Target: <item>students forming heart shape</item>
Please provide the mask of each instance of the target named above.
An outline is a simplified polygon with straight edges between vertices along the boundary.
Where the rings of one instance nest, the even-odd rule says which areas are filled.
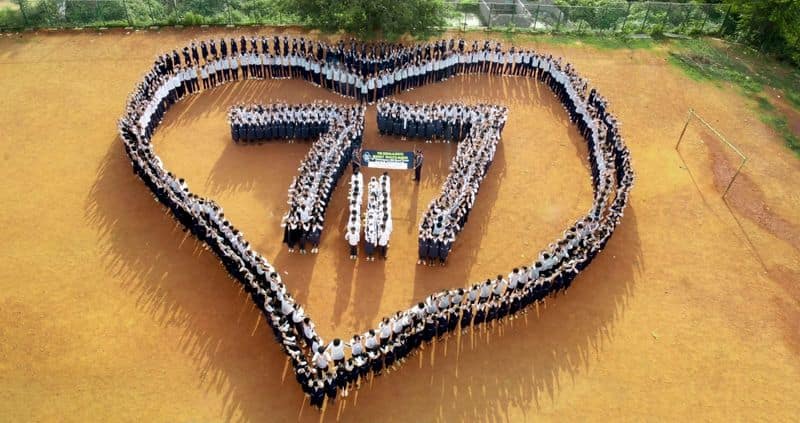
[[[634,180],[629,151],[619,133],[617,120],[607,109],[607,102],[569,65],[549,55],[527,50],[504,49],[500,43],[475,41],[470,48],[463,39],[408,46],[382,43],[366,45],[353,41],[330,44],[304,39],[273,38],[272,50],[268,38],[262,36],[260,50],[255,36],[249,45],[244,37],[230,46],[205,41],[184,50],[183,61],[176,51],[160,56],[130,96],[119,125],[121,137],[134,170],[162,204],[166,205],[177,219],[217,254],[230,274],[244,286],[262,312],[295,369],[295,376],[314,406],[322,407],[326,397],[333,399],[340,392],[358,386],[361,379],[395,365],[423,344],[452,331],[488,324],[517,313],[555,292],[567,289],[574,278],[602,251],[622,218]],[[222,83],[243,78],[300,78],[345,96],[358,98],[362,103],[374,103],[391,95],[462,74],[483,73],[535,78],[553,91],[586,141],[594,189],[593,205],[587,213],[538,255],[537,261],[513,269],[507,277],[500,275],[470,287],[457,288],[430,295],[415,306],[383,320],[377,327],[355,336],[347,343],[337,338],[327,344],[315,331],[313,322],[287,291],[277,270],[247,242],[214,201],[194,195],[183,180],[168,171],[153,150],[150,139],[166,110],[177,101]],[[320,137],[339,134],[344,141],[326,154],[330,182],[322,192],[322,215],[329,195],[363,131],[363,106],[342,111],[351,117],[352,126],[329,117],[327,126],[336,125],[341,132],[318,130]],[[379,127],[387,128],[387,117],[394,131],[396,117],[391,116],[408,105],[380,102]],[[431,236],[438,219],[431,212],[429,226],[421,229],[421,235]],[[493,151],[486,150],[472,168],[490,163]],[[458,199],[446,204],[465,214],[470,210]],[[475,138],[477,125],[466,133],[466,139]],[[445,184],[460,182],[449,177]]]

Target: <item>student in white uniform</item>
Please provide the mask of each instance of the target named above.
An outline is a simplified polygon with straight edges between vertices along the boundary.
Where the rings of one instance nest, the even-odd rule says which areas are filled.
[[[345,353],[344,349],[345,345],[340,339],[336,338],[329,344],[326,351],[330,354],[330,357],[333,361],[335,366],[338,367],[344,362],[345,357]]]
[[[237,58],[231,57],[235,59],[231,63],[231,69],[233,74],[239,71],[234,70],[234,62],[238,60],[241,64],[242,79],[245,80],[256,75],[252,72],[250,60],[250,54],[245,52]],[[234,79],[238,79],[238,75]]]
[[[370,74],[368,79],[367,80],[368,99],[369,98],[368,104],[370,105],[374,104],[377,94],[375,90],[376,87],[374,75]]]
[[[211,87],[209,80],[208,66],[206,65],[200,67],[200,74],[202,81],[204,91],[206,89],[212,88]]]
[[[351,228],[351,230],[345,235],[345,239],[346,239],[349,245],[350,251],[350,259],[354,261],[357,257],[358,245],[360,241],[360,234],[355,228]]]
[[[228,58],[224,58],[220,61],[222,61],[221,68],[222,68],[223,76],[225,82],[229,82],[231,80],[230,69],[230,64],[229,60],[226,59]]]
[[[231,55],[228,60],[229,60],[229,64],[232,78],[233,81],[238,81],[239,77],[238,73],[239,63],[240,58],[235,55]],[[242,63],[243,63],[242,67],[243,79],[247,79],[246,63],[246,59],[242,59]]]
[[[359,103],[364,104],[367,99],[367,89],[366,82],[363,76],[358,76],[355,83],[356,89],[358,96]]]
[[[323,346],[319,346],[315,353],[314,352],[313,360],[318,371],[323,374],[327,372],[328,366],[330,359],[329,355]]]

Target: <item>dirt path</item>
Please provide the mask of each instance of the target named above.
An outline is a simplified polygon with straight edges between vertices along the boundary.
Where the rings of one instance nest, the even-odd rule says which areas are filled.
[[[794,392],[800,391],[800,254],[798,243],[800,163],[734,93],[690,81],[665,62],[662,52],[612,51],[558,45],[536,47],[570,58],[613,104],[631,148],[638,177],[631,206],[609,247],[565,294],[494,332],[454,337],[412,358],[401,370],[325,410],[323,420],[451,421],[544,420],[789,420],[800,413]],[[217,31],[183,31],[152,33],[71,33],[0,38],[0,132],[3,136],[0,198],[5,236],[0,243],[0,381],[0,414],[12,421],[142,420],[147,421],[318,421],[321,415],[308,407],[257,312],[213,258],[177,228],[131,172],[116,134],[115,122],[128,92],[156,53]],[[249,82],[196,97],[171,110],[154,141],[167,166],[186,178],[194,191],[219,199],[227,214],[278,267],[327,337],[352,332],[436,289],[460,285],[522,263],[588,206],[590,186],[578,137],[546,90],[525,80],[465,77],[400,96],[405,101],[455,100],[504,102],[510,106],[510,117],[497,158],[479,195],[477,206],[445,269],[418,268],[412,260],[416,220],[443,178],[453,146],[427,144],[424,180],[417,188],[406,173],[392,172],[396,227],[389,261],[351,265],[341,239],[344,184],[335,192],[319,257],[290,256],[280,249],[277,222],[284,211],[286,188],[306,145],[235,146],[230,142],[223,116],[228,105],[242,101],[341,99],[298,82]],[[691,127],[678,155],[673,148],[690,106],[740,146],[751,159],[725,203],[719,189],[733,163],[700,128]],[[398,139],[379,137],[370,109],[366,143],[374,148],[407,149]]]

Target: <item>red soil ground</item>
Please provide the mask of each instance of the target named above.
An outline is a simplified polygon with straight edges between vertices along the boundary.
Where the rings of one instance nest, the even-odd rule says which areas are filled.
[[[565,294],[492,332],[453,337],[415,356],[403,367],[321,412],[309,408],[257,311],[224,272],[213,255],[181,231],[132,174],[115,130],[125,97],[157,53],[223,30],[30,34],[0,37],[0,116],[3,237],[0,243],[0,415],[11,421],[222,421],[358,421],[689,420],[790,420],[800,414],[800,322],[800,163],[736,92],[694,82],[666,63],[664,49],[599,51],[589,47],[535,44],[529,45],[569,58],[611,102],[631,148],[638,177],[630,208],[608,248]],[[281,247],[278,222],[285,209],[286,189],[307,144],[232,145],[224,118],[227,106],[239,102],[345,100],[300,82],[247,82],[214,90],[180,104],[170,111],[155,138],[155,147],[168,167],[186,179],[194,192],[216,198],[230,218],[281,271],[326,338],[351,334],[439,288],[461,286],[531,260],[535,253],[589,206],[591,192],[583,145],[548,91],[531,81],[510,78],[464,77],[399,96],[403,101],[489,101],[509,104],[510,116],[501,145],[465,231],[460,236],[446,269],[414,265],[417,217],[438,190],[455,146],[427,144],[423,182],[415,186],[408,173],[392,172],[395,230],[388,262],[349,262],[342,237],[345,183],[336,188],[319,256],[288,255]],[[679,152],[674,147],[690,106],[739,146],[750,159],[724,202],[720,197],[739,161],[702,126],[691,124]],[[411,149],[407,142],[378,136],[371,107],[365,143],[368,148]]]

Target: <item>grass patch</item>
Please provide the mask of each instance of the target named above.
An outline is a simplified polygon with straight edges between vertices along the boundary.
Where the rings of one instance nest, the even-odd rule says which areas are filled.
[[[705,80],[720,84],[724,82],[736,85],[749,94],[761,93],[766,79],[753,73],[742,61],[734,59],[725,52],[714,47],[704,40],[687,40],[685,41],[676,41],[674,45],[676,49],[670,52],[670,62],[680,68],[691,78],[700,81]]]
[[[772,112],[775,110],[775,106],[766,98],[762,96],[758,96],[756,99],[758,106],[759,110],[763,112]]]
[[[783,138],[787,145],[794,153],[800,157],[800,137],[793,133],[788,124],[786,117],[781,114],[775,113],[764,113],[760,115],[760,119],[774,130]]]
[[[649,49],[671,42],[667,40],[662,40],[650,38],[637,38],[616,34],[605,35],[551,34],[536,32],[511,26],[495,27],[490,30],[483,28],[470,28],[462,32],[484,34],[487,39],[496,39],[503,38],[508,42],[537,42],[560,45],[582,45],[591,46],[603,50],[626,49]]]
[[[603,50],[626,49],[650,49],[662,42],[652,38],[633,38],[625,35],[607,36],[591,36],[593,35],[581,36],[557,35],[549,38],[548,41],[557,44],[587,45]]]
[[[576,35],[560,34],[556,35],[536,34],[526,34],[522,33],[517,35],[517,39],[521,41],[537,41],[565,45],[584,45],[603,50],[628,49],[649,49],[661,44],[661,41],[650,38],[634,38],[623,35]]]
[[[768,125],[780,135],[791,150],[800,157],[800,134],[795,134],[789,125],[786,116],[776,108],[765,92],[767,88],[771,90],[769,94],[778,95],[785,99],[793,108],[800,110],[800,73],[795,69],[775,61],[747,47],[723,45],[716,46],[706,40],[675,41],[670,53],[669,61],[694,80],[714,83],[720,86],[727,83],[737,87],[743,95],[754,99],[761,121]]]

